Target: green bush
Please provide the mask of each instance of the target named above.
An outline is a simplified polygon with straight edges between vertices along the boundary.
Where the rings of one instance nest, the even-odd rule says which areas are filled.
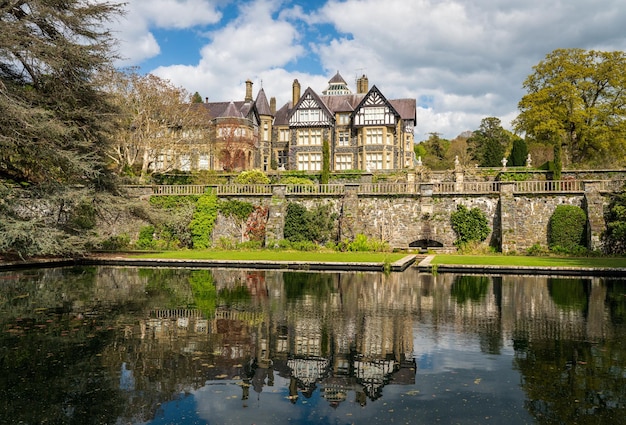
[[[246,170],[248,171],[243,171],[235,178],[234,183],[239,184],[270,184],[270,178],[264,173],[260,170]]]
[[[453,229],[457,236],[456,245],[459,246],[472,242],[481,242],[486,239],[490,232],[488,221],[484,213],[476,207],[469,209],[462,204],[457,206],[457,210],[451,214],[451,224]]]
[[[548,240],[550,249],[565,252],[580,253],[582,247],[583,251],[586,244],[586,226],[587,218],[583,209],[577,206],[569,205],[559,205],[550,218],[548,226]]]
[[[306,209],[303,205],[296,203],[287,203],[284,228],[284,238],[291,242],[297,242],[307,240],[308,235],[308,231],[306,219]]]
[[[288,176],[290,177],[283,178],[281,181],[282,184],[301,185],[314,185],[315,183],[314,181],[308,178],[304,177],[292,176]]]
[[[357,234],[353,241],[349,242],[345,242],[345,250],[339,243],[338,246],[339,250],[344,251],[344,250],[356,252],[386,252],[390,251],[388,243],[383,241],[372,238],[368,238],[365,234]]]
[[[254,210],[255,208],[251,203],[242,201],[234,200],[229,200],[225,201],[218,201],[218,209],[221,214],[226,217],[230,217],[235,218],[238,222],[245,221]]]
[[[311,241],[298,241],[296,242],[292,242],[291,245],[291,249],[299,251],[315,251],[318,249],[318,245]]]
[[[622,255],[626,253],[626,192],[622,192],[612,197],[608,207],[605,212],[604,216],[606,224],[606,229],[602,236],[604,251],[609,254]]]
[[[130,238],[128,234],[122,234],[118,235],[112,236],[102,242],[101,243],[99,248],[103,250],[110,251],[118,251],[127,248],[130,244]]]
[[[337,215],[331,212],[331,206],[328,204],[321,204],[310,210],[300,204],[294,203],[288,203],[285,219],[284,232],[284,237],[291,242],[311,241],[319,244],[323,244],[334,238],[334,233],[336,229],[336,223]]]
[[[214,193],[203,195],[199,198],[190,225],[190,229],[192,237],[192,243],[194,248],[205,249],[211,246],[211,236],[218,212],[218,202],[217,197]]]
[[[139,234],[138,239],[135,244],[136,247],[140,249],[153,249],[156,245],[154,238],[155,227],[151,225],[141,227]]]

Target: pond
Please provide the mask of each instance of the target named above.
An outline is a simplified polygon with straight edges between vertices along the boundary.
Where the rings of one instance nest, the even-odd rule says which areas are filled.
[[[410,269],[402,273],[302,272],[270,270],[133,268],[98,266],[0,272],[0,422],[4,424],[425,424],[585,424],[624,423],[626,410],[626,280],[598,278],[581,279],[527,276],[430,275]]]

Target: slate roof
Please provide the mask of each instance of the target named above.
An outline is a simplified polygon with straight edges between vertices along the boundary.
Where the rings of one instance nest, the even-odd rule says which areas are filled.
[[[345,85],[347,84],[346,82],[340,74],[338,70],[337,73],[329,80],[329,84],[333,84],[333,83],[337,84],[340,83]]]
[[[256,101],[255,101],[257,109],[259,115],[265,115],[270,116],[272,115],[268,100],[266,96],[263,88],[261,88],[257,95]]]
[[[324,95],[318,97],[333,114],[340,113],[349,113],[353,112],[364,98],[367,94],[351,94],[349,95]],[[416,121],[416,99],[396,99],[388,100],[391,105],[398,113],[403,120],[411,120]],[[289,125],[289,119],[294,105],[290,102],[275,113],[274,125]]]

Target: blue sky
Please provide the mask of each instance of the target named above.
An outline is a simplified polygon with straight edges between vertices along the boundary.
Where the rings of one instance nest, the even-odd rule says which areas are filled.
[[[543,0],[344,0],[313,1],[298,0],[128,0],[126,16],[111,25],[119,41],[120,66],[138,66],[141,72],[157,74],[192,93],[196,91],[213,101],[243,100],[246,79],[253,80],[255,95],[262,86],[268,97],[276,97],[279,107],[290,100],[292,81],[297,78],[302,86],[321,92],[338,70],[354,92],[356,77],[363,74],[389,98],[416,98],[418,105],[416,140],[425,140],[432,131],[450,139],[464,131],[477,129],[483,117],[499,117],[507,129],[517,114],[517,104],[523,95],[522,83],[536,64],[556,48],[577,48],[603,50],[626,50],[626,8],[620,0],[554,0],[548,3]]]

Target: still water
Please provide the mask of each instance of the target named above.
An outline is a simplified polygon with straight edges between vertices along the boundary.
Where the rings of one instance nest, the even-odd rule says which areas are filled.
[[[321,273],[219,269],[150,269],[111,267],[79,267],[0,272],[0,424],[335,424],[626,424],[626,280],[593,278],[579,279],[520,276],[500,277],[422,274],[411,268],[403,273]]]

